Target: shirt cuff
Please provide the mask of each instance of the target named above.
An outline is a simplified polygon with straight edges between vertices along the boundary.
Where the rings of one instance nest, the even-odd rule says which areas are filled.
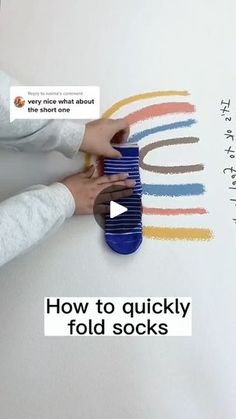
[[[60,151],[66,156],[70,158],[71,158],[76,154],[77,154],[79,150],[84,136],[85,128],[85,124],[81,125],[77,123],[70,120],[64,120],[59,133],[60,137]]]
[[[58,182],[56,182],[48,187],[48,189],[52,195],[54,202],[56,202],[57,210],[64,214],[65,218],[69,218],[72,217],[75,212],[75,202],[72,194],[68,188],[62,183]]]

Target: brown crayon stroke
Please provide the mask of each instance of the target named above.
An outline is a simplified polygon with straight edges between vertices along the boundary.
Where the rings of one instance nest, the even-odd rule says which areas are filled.
[[[166,140],[160,140],[150,144],[146,145],[140,149],[140,167],[147,171],[164,174],[179,174],[191,172],[195,172],[204,170],[204,165],[202,164],[189,165],[169,166],[160,166],[148,164],[144,162],[145,157],[149,152],[154,150],[158,148],[175,145],[186,144],[193,144],[199,142],[199,138],[195,137],[183,137],[181,138],[177,138]]]

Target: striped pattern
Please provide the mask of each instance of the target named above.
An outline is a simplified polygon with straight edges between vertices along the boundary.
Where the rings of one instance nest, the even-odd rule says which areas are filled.
[[[122,199],[116,200],[117,203],[126,207],[128,211],[112,219],[107,214],[105,217],[105,234],[107,242],[113,239],[117,241],[124,242],[124,244],[127,239],[136,241],[137,236],[142,235],[142,206],[141,202],[142,190],[141,182],[139,172],[139,147],[134,143],[133,145],[123,145],[115,148],[121,152],[122,158],[118,160],[106,158],[104,161],[104,174],[108,175],[120,173],[129,173],[129,179],[135,179],[136,184],[133,190],[133,195]]]

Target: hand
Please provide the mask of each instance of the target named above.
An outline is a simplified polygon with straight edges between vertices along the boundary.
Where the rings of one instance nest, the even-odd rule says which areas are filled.
[[[126,119],[118,119],[114,120],[110,119],[98,119],[100,120],[93,121],[86,124],[84,136],[80,149],[81,151],[100,156],[114,158],[121,158],[121,154],[116,150],[112,147],[111,142],[118,143],[126,142],[128,138],[129,134],[129,126],[125,120]]]
[[[61,182],[68,188],[74,197],[76,209],[75,210],[75,214],[89,214],[93,213],[94,203],[100,192],[99,201],[96,206],[95,212],[100,213],[109,213],[109,202],[114,199],[131,196],[133,192],[131,188],[135,187],[135,181],[128,179],[128,173],[124,173],[107,176],[93,177],[93,175],[96,167],[92,166],[89,169],[82,173],[76,174],[68,177]],[[116,187],[114,193],[112,191],[112,187]],[[108,193],[106,188],[111,188]],[[104,189],[106,190],[105,193],[101,193]],[[121,189],[117,188],[118,185]]]

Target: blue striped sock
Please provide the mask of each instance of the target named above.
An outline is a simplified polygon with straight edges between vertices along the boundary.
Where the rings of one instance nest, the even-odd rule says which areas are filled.
[[[139,149],[137,144],[127,145],[113,147],[122,154],[122,159],[114,159],[106,158],[104,161],[104,174],[108,175],[125,172],[129,173],[129,179],[134,179],[136,182],[132,196],[116,200],[117,203],[126,207],[128,211],[112,219],[107,214],[105,217],[105,239],[110,248],[116,252],[122,254],[129,254],[135,252],[139,247],[142,241],[142,205],[141,201],[142,195],[142,189],[139,171]]]

